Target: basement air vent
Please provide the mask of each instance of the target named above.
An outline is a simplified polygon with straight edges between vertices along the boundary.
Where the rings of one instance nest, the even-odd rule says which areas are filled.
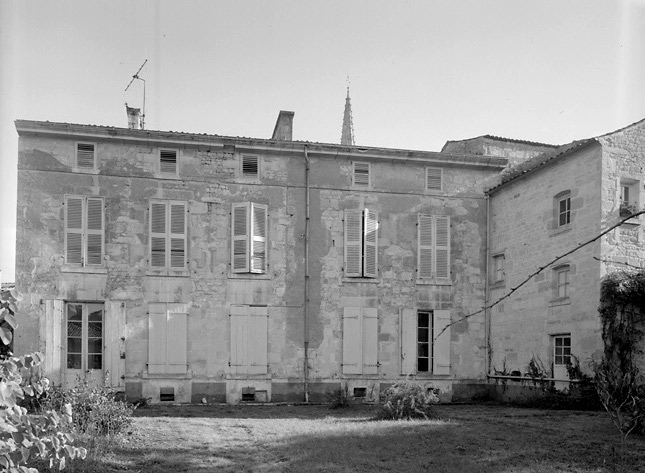
[[[160,401],[168,401],[173,402],[175,399],[175,391],[173,387],[161,387],[160,390],[160,395],[159,397]]]
[[[255,388],[253,387],[245,387],[247,388],[242,388],[242,401],[245,402],[254,402],[255,400]]]
[[[365,398],[366,396],[366,387],[355,387],[353,390],[353,397],[356,398]]]

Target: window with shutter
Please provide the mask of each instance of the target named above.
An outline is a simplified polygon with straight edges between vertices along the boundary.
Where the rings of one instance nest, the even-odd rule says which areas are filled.
[[[250,273],[263,274],[267,273],[268,260],[267,256],[268,244],[268,207],[263,204],[246,202],[232,204],[231,245],[231,267],[233,273]]]
[[[357,186],[370,187],[370,163],[360,162],[353,162],[353,185]]]
[[[426,167],[426,189],[431,190],[442,190],[443,188],[442,178],[443,170],[442,168]]]
[[[400,325],[401,349],[401,373],[405,375],[420,373],[429,373],[437,375],[450,375],[450,310],[421,310],[405,309],[401,312]]]
[[[96,161],[95,144],[91,143],[76,143],[76,167],[86,169],[95,169],[96,165]]]
[[[344,271],[346,277],[353,277],[376,278],[378,273],[378,213],[368,209],[361,210],[349,209],[345,210],[344,225],[344,262],[345,266]]]
[[[378,370],[378,317],[376,308],[346,307],[343,310],[343,353],[342,370],[344,374],[376,374]]]
[[[446,279],[450,279],[450,218],[445,216],[435,216],[419,214],[417,224],[417,272],[419,280]]]
[[[176,150],[161,149],[160,152],[159,169],[161,173],[177,175],[178,165],[177,158],[178,154]]]
[[[182,374],[187,372],[187,340],[188,310],[187,304],[179,303],[149,303],[148,330],[148,374]]]
[[[233,374],[266,374],[268,370],[268,307],[242,306],[231,305],[230,310],[230,358],[229,365]]]
[[[103,199],[99,197],[73,196],[65,196],[65,263],[86,266],[99,266],[103,264],[104,248],[104,206]]]
[[[155,269],[178,270],[184,270],[186,266],[187,254],[186,203],[170,201],[151,201],[150,206],[150,267]]]
[[[259,178],[259,160],[258,156],[253,156],[243,155],[241,159],[242,177],[247,178]]]

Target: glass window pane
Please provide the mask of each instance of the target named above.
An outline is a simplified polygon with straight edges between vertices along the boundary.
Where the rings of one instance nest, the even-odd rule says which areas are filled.
[[[79,322],[68,322],[67,327],[67,333],[68,337],[75,337],[80,338],[82,335],[82,324]]]
[[[67,350],[68,354],[73,354],[71,353],[80,354],[82,351],[82,342],[81,338],[68,338],[67,341]]]
[[[429,313],[425,312],[419,312],[418,317],[418,326],[421,327],[429,327]]]
[[[421,357],[428,357],[429,353],[429,344],[427,343],[420,343],[418,346],[418,356]]]
[[[102,355],[98,354],[94,354],[96,355],[89,355],[88,358],[88,369],[102,369]]]
[[[72,369],[81,369],[81,355],[79,354],[68,354],[67,359],[67,368]]]
[[[102,352],[103,346],[102,339],[100,338],[89,338],[88,341],[88,354],[101,354]]]
[[[425,328],[419,328],[418,331],[418,342],[429,342],[429,329]]]
[[[419,358],[418,361],[418,371],[421,372],[427,372],[428,370],[428,359],[426,358]]]
[[[102,321],[103,311],[104,310],[97,310],[89,313],[88,320],[91,321]]]
[[[100,322],[89,322],[88,325],[88,337],[91,337],[98,338],[102,337],[102,323]]]
[[[73,321],[78,321],[82,320],[82,305],[78,304],[68,304],[67,307],[67,319],[70,321],[75,320]]]

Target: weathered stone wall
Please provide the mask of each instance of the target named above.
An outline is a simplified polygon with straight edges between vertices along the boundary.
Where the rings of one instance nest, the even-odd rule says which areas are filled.
[[[258,145],[254,154],[260,156],[261,179],[245,179],[240,176],[240,148],[227,139],[211,145],[186,142],[175,136],[152,138],[146,142],[106,137],[92,137],[97,144],[98,170],[79,172],[74,167],[75,137],[23,134],[20,139],[19,161],[17,285],[28,297],[21,308],[20,327],[16,334],[16,350],[20,353],[36,349],[56,354],[64,342],[59,334],[58,347],[45,346],[55,301],[105,301],[109,316],[121,306],[125,312],[122,382],[129,397],[151,397],[157,402],[160,387],[175,387],[177,402],[197,402],[201,400],[238,402],[245,387],[253,386],[273,400],[303,400],[305,291],[304,246],[306,189],[304,154]],[[310,159],[309,284],[308,321],[310,390],[313,399],[324,400],[324,392],[338,387],[340,382],[367,388],[376,397],[380,384],[402,379],[399,316],[402,309],[450,309],[453,322],[482,306],[484,297],[486,212],[482,183],[501,167],[432,163],[444,169],[444,191],[425,190],[425,164],[422,160],[356,158],[371,162],[372,184],[368,189],[352,187],[352,160],[312,150]],[[72,267],[64,263],[64,195],[102,196],[105,200],[105,265],[98,269]],[[147,374],[149,303],[188,303],[188,373],[172,378]],[[188,266],[182,274],[154,271],[149,268],[149,199],[178,200],[188,202]],[[239,275],[230,273],[231,204],[249,201],[268,205],[269,268],[266,275]],[[230,373],[230,305],[266,305],[268,313],[268,375],[237,376]],[[366,207],[379,212],[379,276],[374,280],[350,280],[343,276],[343,210]],[[378,308],[378,373],[374,375],[342,375],[342,313],[345,306]],[[451,216],[451,283],[442,286],[416,283],[417,213]],[[484,378],[484,320],[482,314],[455,325],[451,331],[451,376],[420,377],[424,383],[440,387],[448,399],[453,380]],[[179,149],[179,176],[160,175],[157,171],[158,147]]]
[[[531,274],[558,256],[562,255],[600,232],[600,213],[601,205],[599,192],[602,170],[602,150],[598,144],[572,153],[492,191],[491,196],[491,214],[490,263],[492,268],[495,256],[504,255],[504,282],[495,282],[492,270],[490,299],[493,303],[509,292]],[[571,333],[571,353],[578,357],[584,366],[591,357],[598,356],[602,346],[598,313],[600,262],[595,259],[600,253],[600,243],[597,241],[575,252],[544,270],[506,299],[491,309],[491,327],[492,369],[525,372],[532,357],[538,358],[547,370],[551,372],[553,360],[553,335]],[[571,224],[557,229],[554,196],[564,191],[570,191],[571,203]],[[560,301],[557,296],[557,275],[553,268],[565,264],[570,265],[570,297]]]
[[[533,157],[553,150],[555,146],[548,145],[539,143],[525,142],[517,140],[506,140],[502,138],[498,138],[486,136],[483,136],[470,139],[454,141],[448,141],[442,149],[442,152],[454,154],[477,155],[504,157],[508,159],[508,167],[514,166]]]

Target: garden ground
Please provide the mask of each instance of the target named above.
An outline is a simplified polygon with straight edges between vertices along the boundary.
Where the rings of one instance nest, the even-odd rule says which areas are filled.
[[[633,436],[623,446],[617,430],[604,412],[554,411],[487,405],[438,405],[437,409],[440,419],[423,421],[376,421],[374,406],[354,406],[335,410],[325,406],[219,406],[155,406],[138,409],[130,432],[123,443],[97,460],[72,463],[70,471],[103,472],[348,472],[375,471],[408,472],[579,472],[645,472],[645,438]]]

